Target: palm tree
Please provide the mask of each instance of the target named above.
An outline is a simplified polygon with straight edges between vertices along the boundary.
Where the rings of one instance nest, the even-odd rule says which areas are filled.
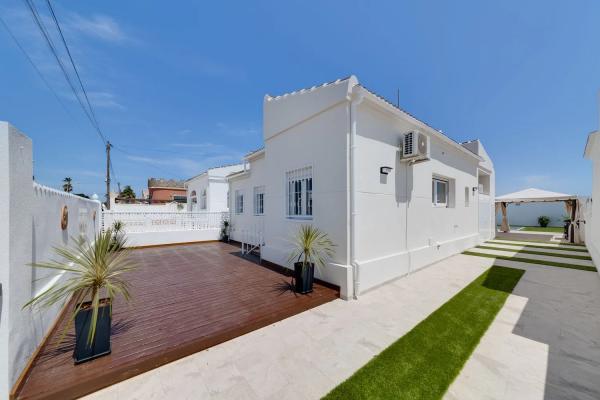
[[[70,177],[65,177],[63,180],[63,190],[66,192],[71,193],[73,189],[72,182],[72,178]]]
[[[120,197],[126,199],[135,199],[136,197],[136,195],[134,191],[131,187],[130,185],[126,185],[122,191],[120,193]]]

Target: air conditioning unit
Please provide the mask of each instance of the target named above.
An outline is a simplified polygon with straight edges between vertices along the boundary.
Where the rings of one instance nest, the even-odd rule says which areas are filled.
[[[421,133],[414,131],[412,131],[405,134],[401,146],[401,159],[406,161],[415,160],[421,160],[429,158],[429,137]]]

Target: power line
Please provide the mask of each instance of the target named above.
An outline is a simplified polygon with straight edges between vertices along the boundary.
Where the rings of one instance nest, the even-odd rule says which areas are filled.
[[[98,131],[104,142],[106,142],[106,140],[100,129],[94,110],[90,102],[88,97],[87,92],[83,84],[77,68],[70,51],[55,13],[53,8],[50,2],[50,0],[46,0],[47,4],[52,16],[54,22],[60,35],[63,44],[65,48],[70,61],[73,68],[75,72],[76,76],[85,98],[93,119],[96,127]]]
[[[59,56],[55,46],[32,0],[23,0],[31,12],[34,22],[38,27],[50,50],[57,62],[67,82],[74,94],[77,100],[85,114],[101,139],[104,143],[108,142],[105,138],[95,120],[85,106],[78,93],[67,71],[65,66]]]
[[[74,118],[73,116],[56,92],[52,87],[26,51],[2,17],[0,15],[0,21],[9,35],[13,40],[16,45],[24,55],[30,64],[47,87],[52,93],[61,106],[68,115],[72,118]]]

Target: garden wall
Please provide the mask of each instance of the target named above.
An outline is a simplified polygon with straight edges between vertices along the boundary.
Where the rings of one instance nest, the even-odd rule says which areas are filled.
[[[62,273],[30,268],[29,263],[46,261],[53,257],[53,246],[70,245],[75,237],[82,235],[91,241],[100,228],[99,223],[101,212],[99,202],[59,191],[33,182],[32,143],[28,137],[6,122],[0,122],[0,219],[3,223],[0,227],[0,313],[0,399],[8,398],[11,388],[60,310],[60,304],[51,309],[31,311],[22,307],[29,299],[45,290],[49,285],[65,278]],[[67,215],[66,224],[62,215]]]
[[[564,202],[549,202],[545,203],[533,203],[511,204],[508,205],[508,221],[511,226],[539,226],[537,221],[538,217],[544,215],[550,217],[550,221],[549,226],[560,227],[564,225],[563,219],[566,214]],[[500,226],[502,217],[500,211],[496,215],[496,224]]]

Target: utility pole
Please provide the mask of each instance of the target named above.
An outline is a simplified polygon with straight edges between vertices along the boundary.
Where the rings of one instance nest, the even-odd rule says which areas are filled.
[[[121,189],[120,182],[117,182],[118,190],[119,193],[121,193]]]
[[[108,140],[106,143],[106,209],[110,210],[110,185],[111,181],[110,176],[110,151],[112,146]]]

